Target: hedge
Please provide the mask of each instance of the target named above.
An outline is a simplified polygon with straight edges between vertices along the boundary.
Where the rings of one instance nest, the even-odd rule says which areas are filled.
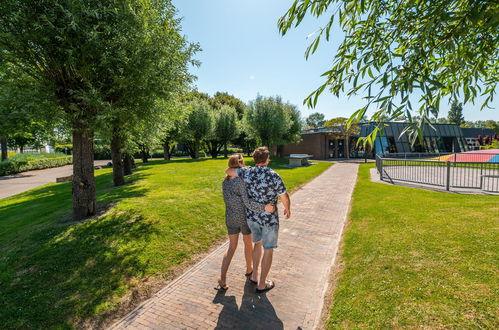
[[[42,159],[38,159],[30,161],[20,160],[11,160],[7,159],[6,161],[0,162],[0,176],[3,176],[23,172],[31,170],[35,170],[56,167],[67,165],[72,163],[72,156],[66,156],[64,157],[50,158]]]

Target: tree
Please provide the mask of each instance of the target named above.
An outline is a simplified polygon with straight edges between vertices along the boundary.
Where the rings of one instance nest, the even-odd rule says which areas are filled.
[[[463,110],[462,103],[458,103],[457,101],[453,101],[453,102],[450,109],[448,113],[448,122],[459,126],[463,124],[465,122],[464,117],[462,111]]]
[[[283,145],[287,143],[296,143],[300,141],[301,137],[301,133],[303,126],[303,122],[300,111],[299,111],[297,106],[286,102],[283,106],[289,120],[289,126],[287,130],[282,137],[281,141],[277,147],[277,156],[282,158],[283,154],[282,153]]]
[[[49,139],[59,116],[61,115],[60,110],[54,100],[38,82],[10,65],[3,65],[0,71],[0,139],[2,150],[2,160],[7,160],[7,143],[14,147],[18,147],[23,152],[24,147],[29,144],[34,144],[41,145]]]
[[[249,133],[260,141],[262,145],[270,147],[281,143],[283,138],[290,126],[290,120],[284,108],[282,100],[279,96],[273,97],[265,97],[258,95],[256,99],[249,102],[247,113],[246,121]]]
[[[227,144],[238,136],[238,122],[236,110],[228,105],[222,105],[220,109],[212,109],[212,114],[213,126],[211,131],[206,140],[209,152],[213,158],[216,158],[221,149],[224,148],[224,156],[228,157]]]
[[[300,112],[296,106],[288,103],[283,103],[279,96],[273,97],[265,97],[258,95],[256,99],[250,102],[247,111],[245,123],[250,138],[254,138],[263,145],[270,147],[277,146],[277,151],[280,155],[280,146],[287,143],[297,142],[300,138],[300,133],[303,125]]]
[[[243,118],[245,112],[246,106],[241,100],[226,92],[216,92],[212,98],[210,98],[210,104],[215,108],[220,109],[224,105],[230,106],[230,107],[234,108],[238,116],[239,121]]]
[[[224,149],[224,157],[227,158],[228,156],[228,143],[232,141],[238,137],[238,114],[236,109],[230,106],[224,105],[220,110],[220,115],[215,127],[216,134],[222,142]]]
[[[345,140],[345,155],[347,159],[349,159],[350,149],[350,138],[354,135],[359,133],[359,127],[357,122],[352,123],[354,124],[349,124],[349,119],[344,117],[338,117],[327,121],[324,126],[332,129],[330,135],[337,139],[339,138]]]
[[[278,23],[280,31],[283,35],[300,24],[307,15],[318,17],[329,14],[327,24],[319,29],[305,53],[307,58],[316,51],[321,41],[331,39],[334,21],[345,34],[337,49],[331,68],[323,74],[325,81],[305,99],[304,103],[314,107],[320,94],[327,89],[337,96],[343,92],[349,96],[362,92],[367,100],[365,106],[357,110],[350,118],[350,122],[363,116],[371,105],[378,107],[371,119],[378,121],[378,128],[364,140],[372,145],[375,136],[382,126],[380,118],[384,115],[395,117],[404,112],[411,123],[407,129],[415,132],[411,138],[422,135],[422,128],[431,114],[439,111],[441,99],[446,96],[456,99],[463,94],[465,104],[472,102],[480,95],[485,95],[482,109],[488,106],[493,100],[499,76],[498,3],[486,0],[469,1],[449,0],[419,1],[388,1],[366,0],[343,1],[337,0],[321,0],[311,1],[295,0]],[[418,122],[413,120],[413,110],[414,97],[410,96],[417,90],[422,94],[417,112],[421,118]]]
[[[213,121],[210,104],[204,100],[194,100],[184,105],[189,108],[189,113],[186,124],[182,129],[182,136],[181,141],[186,147],[191,157],[195,159],[199,157],[199,150],[201,142],[210,134],[213,126]]]
[[[307,126],[314,128],[318,128],[323,127],[325,122],[325,118],[324,114],[317,112],[315,112],[308,116],[305,121]]]
[[[0,6],[0,31],[2,35],[1,48],[3,59],[7,62],[12,63],[45,86],[49,87],[64,111],[70,117],[72,128],[73,154],[73,212],[76,220],[95,214],[95,181],[93,173],[93,140],[96,123],[118,109],[121,116],[127,116],[127,111],[133,108],[134,103],[129,102],[133,96],[138,104],[169,91],[168,69],[171,65],[176,66],[178,53],[191,53],[195,50],[179,35],[179,20],[174,17],[175,11],[171,1],[139,0],[80,1],[76,0],[40,0],[35,3],[22,1],[4,1]]]

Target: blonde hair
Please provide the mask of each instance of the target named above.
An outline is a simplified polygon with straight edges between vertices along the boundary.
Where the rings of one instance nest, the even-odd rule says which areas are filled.
[[[241,164],[244,165],[244,160],[241,154],[233,154],[235,155],[231,155],[228,160],[228,167],[231,168],[237,168],[241,167]]]

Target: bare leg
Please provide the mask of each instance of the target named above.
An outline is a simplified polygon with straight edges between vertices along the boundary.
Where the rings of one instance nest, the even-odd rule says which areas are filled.
[[[260,279],[258,283],[258,288],[259,290],[263,290],[265,288],[266,284],[266,279],[271,267],[273,255],[273,249],[264,249],[262,261],[261,266],[261,270]]]
[[[244,246],[244,250],[246,263],[246,274],[247,274],[251,273],[253,268],[252,265],[252,259],[253,249],[252,238],[251,234],[247,234],[249,235],[243,235]]]
[[[258,280],[258,271],[261,258],[262,254],[262,241],[260,241],[254,244],[253,253],[253,272],[251,278],[252,281],[257,282]]]
[[[221,268],[221,276],[218,282],[221,286],[225,286],[226,284],[226,277],[228,269],[232,259],[237,247],[239,234],[231,234],[233,235],[229,235],[229,246],[227,251],[224,255]]]

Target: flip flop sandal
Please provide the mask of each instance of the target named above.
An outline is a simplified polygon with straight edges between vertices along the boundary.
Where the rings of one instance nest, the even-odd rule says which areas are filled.
[[[266,281],[266,285],[265,288],[261,290],[257,288],[255,292],[259,294],[262,293],[269,291],[275,287],[275,283],[271,280],[267,280],[269,281]]]
[[[252,275],[253,271],[249,273],[246,273],[245,276],[248,277]]]
[[[219,284],[214,289],[221,292],[227,291],[229,287],[226,284],[223,286]]]
[[[253,281],[249,276],[248,279],[252,284],[258,285],[257,284],[259,283],[257,281]]]

